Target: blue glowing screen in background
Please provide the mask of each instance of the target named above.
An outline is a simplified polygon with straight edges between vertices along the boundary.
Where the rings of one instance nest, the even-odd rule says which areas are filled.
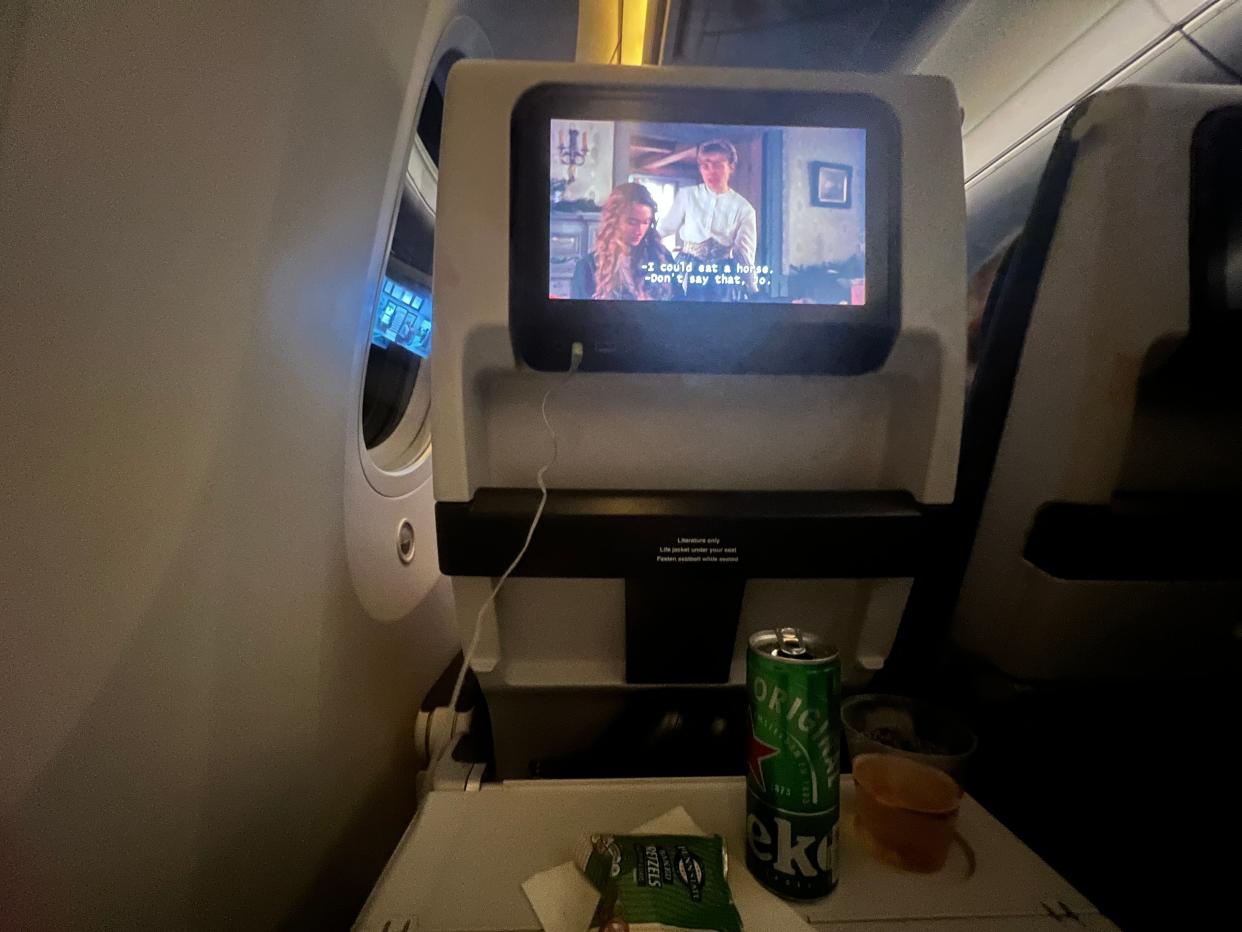
[[[385,276],[376,314],[371,343],[383,349],[394,343],[423,358],[429,355],[431,347],[432,313],[432,301],[430,292],[418,285],[408,286]]]

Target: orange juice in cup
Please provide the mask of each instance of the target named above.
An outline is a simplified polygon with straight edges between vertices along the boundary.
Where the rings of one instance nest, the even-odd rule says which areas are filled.
[[[942,771],[922,763],[894,755],[864,754],[853,758],[853,773],[855,788],[856,826],[871,850],[881,860],[910,871],[935,872],[944,866],[954,833],[962,791],[954,779]]]

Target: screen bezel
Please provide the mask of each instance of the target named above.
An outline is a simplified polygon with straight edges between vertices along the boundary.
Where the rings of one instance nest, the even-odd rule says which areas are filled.
[[[599,371],[664,372],[861,373],[882,366],[900,328],[900,129],[893,111],[880,99],[866,94],[793,91],[737,91],[706,88],[541,84],[526,91],[514,106],[511,123],[509,295],[511,336],[518,356],[530,367],[550,372],[567,368],[571,343],[581,340],[586,350],[581,368]],[[862,305],[816,305],[758,302],[725,303],[686,301],[651,302],[556,299],[549,298],[550,204],[550,120],[567,119],[862,129],[866,130],[866,303]],[[522,269],[537,270],[537,274],[517,274]]]

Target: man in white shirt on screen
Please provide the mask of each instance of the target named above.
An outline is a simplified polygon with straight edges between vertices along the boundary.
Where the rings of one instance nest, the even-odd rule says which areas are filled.
[[[679,246],[677,259],[692,264],[691,270],[682,273],[686,297],[691,300],[724,301],[743,300],[743,292],[756,292],[755,275],[749,269],[741,275],[743,285],[718,284],[714,275],[723,273],[725,265],[739,263],[747,267],[754,266],[757,237],[756,211],[747,200],[729,187],[729,181],[737,165],[737,151],[731,142],[715,138],[698,146],[697,157],[702,184],[680,189],[668,214],[658,220],[657,231],[661,238],[676,234]],[[708,282],[695,282],[699,266],[715,264],[721,272],[707,274]]]

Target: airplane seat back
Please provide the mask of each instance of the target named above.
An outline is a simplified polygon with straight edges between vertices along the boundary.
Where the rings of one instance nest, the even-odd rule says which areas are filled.
[[[990,296],[994,303],[964,421],[956,502],[958,527],[968,555],[952,625],[956,642],[1013,676],[1030,679],[1206,672],[1231,661],[1241,585],[1233,538],[1242,509],[1242,387],[1234,365],[1242,315],[1237,181],[1228,167],[1242,157],[1242,91],[1231,87],[1130,87],[1097,94],[1069,115],[1046,168],[1030,218]]]
[[[922,76],[466,62],[452,70],[447,91],[436,253],[433,390],[434,478],[440,567],[452,580],[458,627],[489,707],[498,777],[582,775],[581,767],[627,766],[624,753],[582,754],[647,702],[678,703],[670,717],[719,724],[719,708],[742,709],[747,636],[780,623],[813,632],[839,647],[845,683],[860,686],[883,664],[909,590],[935,545],[939,516],[953,496],[965,369],[965,243],[958,104],[948,81]],[[598,207],[615,187],[639,176],[661,190],[656,162],[680,159],[691,129],[701,137],[733,133],[758,211],[759,259],[789,276],[789,302],[772,310],[774,327],[823,313],[847,321],[839,336],[803,335],[790,357],[809,347],[846,347],[872,305],[899,312],[890,352],[856,368],[780,370],[753,329],[765,303],[678,305],[675,314],[656,301],[606,312],[642,325],[601,336],[587,328],[605,312],[558,289],[584,261],[599,227]],[[776,114],[705,110],[722,94],[743,110],[755,99],[815,106],[842,100],[880,102],[895,122],[868,124],[865,151],[845,152],[807,123],[786,133]],[[864,268],[881,249],[893,259],[884,276],[870,276],[853,307],[837,307],[837,297],[795,303],[793,277],[810,267],[828,278],[829,253],[864,252]],[[541,495],[531,486],[552,449],[541,413],[546,391],[556,386],[547,413],[559,439],[546,507],[520,564],[492,603],[494,583],[518,553]],[[595,107],[641,96],[640,122],[612,108],[529,115],[522,108],[550,89],[561,95],[590,90]],[[568,341],[541,372],[522,341],[543,332],[584,343],[583,369],[567,380]],[[750,333],[756,358],[728,370],[703,366],[701,349]],[[641,366],[630,370],[602,365],[636,333],[651,340]],[[527,286],[549,302],[543,327],[524,328]],[[732,767],[740,717],[721,734],[722,760]],[[575,176],[550,148],[569,159],[583,132],[590,144]],[[881,222],[850,229],[849,216],[887,204]],[[708,755],[686,754],[685,773],[714,773]],[[856,179],[833,195],[819,186],[833,170]],[[548,250],[534,262],[521,259],[532,242]],[[851,127],[844,110],[821,126]],[[526,159],[528,135],[544,162]],[[694,356],[684,368],[668,360],[674,353]]]

